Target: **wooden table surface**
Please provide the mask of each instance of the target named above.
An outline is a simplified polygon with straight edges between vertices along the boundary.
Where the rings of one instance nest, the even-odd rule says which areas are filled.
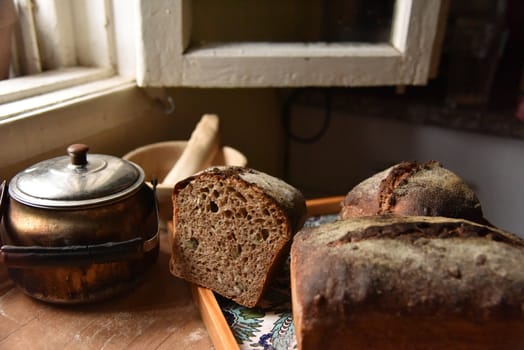
[[[161,250],[158,261],[147,274],[144,282],[128,293],[100,303],[86,305],[62,306],[47,304],[33,299],[20,292],[7,277],[6,266],[0,265],[0,349],[163,349],[213,349],[213,345],[191,295],[190,286],[185,282],[170,275],[168,268],[169,250],[166,231],[161,231]]]

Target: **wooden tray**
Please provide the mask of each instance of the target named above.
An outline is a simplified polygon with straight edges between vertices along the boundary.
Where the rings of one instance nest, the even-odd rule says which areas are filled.
[[[148,273],[144,282],[136,288],[126,294],[101,303],[72,306],[58,306],[37,301],[20,292],[7,277],[5,266],[0,263],[0,349],[162,349],[211,349],[213,346],[197,308],[193,302],[189,284],[169,274],[168,262],[170,250],[167,240],[167,232],[161,230],[160,237],[161,251],[157,262]]]
[[[225,318],[221,308],[213,292],[209,289],[194,285],[192,285],[192,289],[193,297],[200,311],[202,318],[214,345],[217,350],[241,350]],[[344,197],[330,197],[310,200],[307,201],[308,217],[337,213],[340,209],[340,204]]]

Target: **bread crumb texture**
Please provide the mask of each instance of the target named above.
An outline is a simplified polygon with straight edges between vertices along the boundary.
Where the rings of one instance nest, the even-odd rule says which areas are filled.
[[[214,168],[197,175],[175,188],[173,197],[174,211],[174,233],[170,271],[176,276],[210,289],[245,306],[252,307],[259,301],[275,263],[289,244],[293,234],[298,229],[293,226],[285,208],[293,206],[293,201],[302,196],[297,190],[282,181],[264,174],[250,169],[234,168]],[[265,190],[268,186],[272,188],[280,187],[280,197],[276,199]]]

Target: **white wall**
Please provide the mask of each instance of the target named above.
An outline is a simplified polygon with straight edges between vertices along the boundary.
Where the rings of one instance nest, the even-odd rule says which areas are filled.
[[[428,126],[423,126],[368,117],[334,113],[329,130],[319,142],[310,145],[291,143],[291,167],[289,181],[299,187],[309,196],[344,194],[360,181],[374,173],[402,160],[416,160],[422,162],[429,160],[437,160],[466,180],[476,191],[486,216],[491,222],[499,227],[524,236],[524,141]],[[323,116],[321,110],[296,107],[293,114],[294,130],[297,134],[310,135],[317,129]]]

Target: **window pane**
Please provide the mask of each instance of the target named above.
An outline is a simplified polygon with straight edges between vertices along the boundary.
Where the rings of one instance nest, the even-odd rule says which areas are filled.
[[[327,16],[326,41],[341,42],[389,42],[395,2],[394,0],[382,0],[378,1],[360,0],[340,0],[332,1],[326,0]]]
[[[220,0],[192,0],[192,15],[191,44],[196,45],[208,43],[243,42],[389,42],[390,38],[392,19],[394,11],[395,0],[370,1],[362,0]]]

